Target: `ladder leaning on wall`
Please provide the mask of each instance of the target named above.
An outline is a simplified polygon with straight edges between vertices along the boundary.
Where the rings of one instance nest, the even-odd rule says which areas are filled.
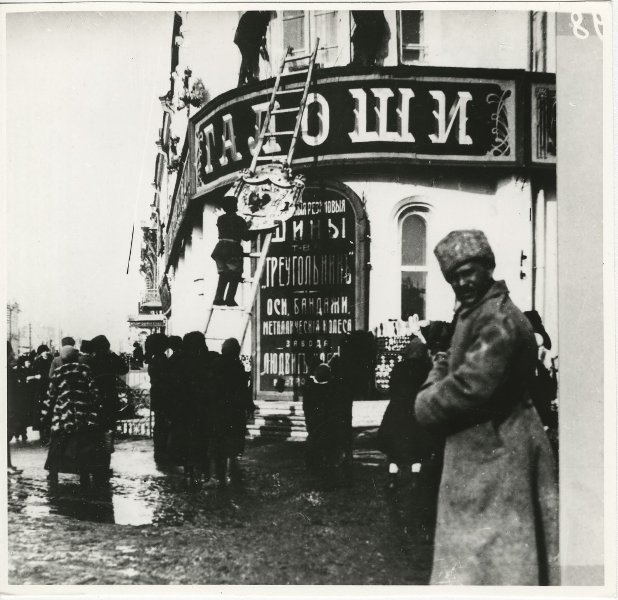
[[[319,37],[312,52],[308,56],[292,57],[293,48],[289,46],[282,60],[274,85],[270,100],[258,137],[249,172],[254,175],[259,164],[278,162],[287,167],[291,166],[297,141],[300,133],[302,120],[312,80],[319,43]],[[265,235],[259,252],[252,252],[244,255],[258,260],[249,279],[244,279],[244,283],[251,283],[247,301],[243,306],[230,307],[211,305],[207,314],[205,329],[206,340],[221,342],[229,336],[230,329],[235,329],[242,347],[253,311],[261,279],[270,247],[273,231],[268,231]],[[287,114],[295,114],[295,124],[292,130],[272,131],[269,128],[272,115]],[[287,153],[274,155],[264,152],[264,143],[267,138],[291,138]],[[225,327],[226,323],[214,323],[223,319],[213,319],[215,312],[219,315],[236,315],[225,329],[229,334],[209,335],[210,331],[219,324]],[[278,100],[288,94],[303,94],[297,107],[279,108]],[[306,74],[303,86],[285,88],[287,75],[295,75]],[[283,73],[291,62],[298,66],[303,60],[308,60],[307,66],[288,74]],[[242,316],[238,330],[233,324],[238,324],[238,312]]]

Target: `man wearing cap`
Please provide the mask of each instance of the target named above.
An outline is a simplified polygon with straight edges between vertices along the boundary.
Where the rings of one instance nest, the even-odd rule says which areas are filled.
[[[504,281],[493,281],[494,255],[483,231],[453,231],[439,242],[434,251],[444,276],[453,289],[457,300],[454,333],[449,354],[437,360],[415,402],[416,417],[422,426],[446,435],[443,472],[440,487],[431,584],[472,585],[558,585],[558,498],[555,467],[549,443],[530,397],[537,352],[533,330],[525,316],[512,302]]]

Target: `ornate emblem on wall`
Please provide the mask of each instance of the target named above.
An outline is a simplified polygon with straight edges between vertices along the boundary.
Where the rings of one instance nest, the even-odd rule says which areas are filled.
[[[287,220],[293,216],[305,186],[305,178],[300,175],[294,176],[290,168],[278,163],[259,166],[253,174],[247,169],[242,172],[238,180],[227,194],[238,198],[238,214],[246,220],[251,230],[262,230],[274,228],[278,222]]]

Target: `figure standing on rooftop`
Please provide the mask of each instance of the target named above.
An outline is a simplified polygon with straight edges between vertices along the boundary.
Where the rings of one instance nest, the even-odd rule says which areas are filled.
[[[259,57],[261,53],[264,60],[269,60],[268,53],[266,47],[266,34],[268,26],[272,17],[272,11],[246,11],[240,18],[235,34],[234,42],[238,47],[241,53],[241,64],[240,68],[238,86],[255,82],[259,79]]]

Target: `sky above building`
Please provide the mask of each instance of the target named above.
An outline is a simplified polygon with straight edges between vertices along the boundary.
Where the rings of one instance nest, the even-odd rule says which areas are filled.
[[[141,232],[140,223],[148,217],[154,191],[152,186],[158,129],[163,115],[158,97],[168,91],[173,12],[40,12],[7,15],[7,136],[6,259],[8,300],[21,305],[20,324],[33,323],[33,327],[51,326],[77,338],[88,338],[104,332],[117,349],[127,337],[127,315],[135,313],[143,286],[139,270]],[[130,272],[126,275],[132,224],[136,225]]]

